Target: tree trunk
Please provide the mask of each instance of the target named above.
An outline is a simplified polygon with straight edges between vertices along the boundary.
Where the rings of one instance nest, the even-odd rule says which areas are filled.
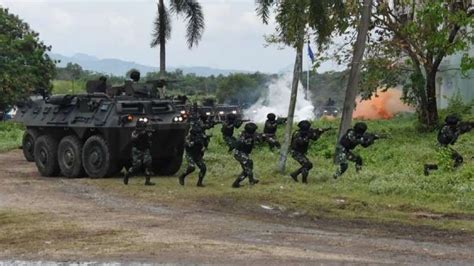
[[[347,85],[341,121],[339,130],[338,141],[346,131],[351,127],[353,111],[354,110],[356,97],[358,93],[358,88],[360,77],[360,67],[363,57],[366,45],[368,30],[370,22],[371,0],[364,0],[362,10],[362,14],[359,22],[357,39],[354,48],[353,56],[351,64],[351,68]]]
[[[433,69],[429,70],[427,69],[426,92],[427,97],[426,102],[426,106],[423,106],[422,120],[421,122],[430,129],[434,128],[437,125],[438,121],[437,98],[436,100],[436,79],[437,69]]]
[[[287,121],[285,130],[284,141],[280,151],[279,168],[280,172],[284,175],[287,156],[291,140],[291,135],[294,117],[294,113],[297,99],[298,86],[302,69],[302,65],[303,43],[297,47],[296,51],[296,55],[294,67],[292,84],[290,102],[288,113]]]
[[[163,78],[166,72],[166,37],[164,33],[167,30],[163,29],[159,30],[164,34],[161,34],[160,39],[160,76]],[[164,4],[164,0],[159,0],[158,8],[160,19],[164,20],[166,15],[165,12],[166,12]],[[166,24],[162,21],[160,24],[161,24],[162,26]]]

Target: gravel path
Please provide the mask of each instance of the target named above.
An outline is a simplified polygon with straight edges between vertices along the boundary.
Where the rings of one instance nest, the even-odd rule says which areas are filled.
[[[0,154],[0,211],[12,211],[24,213],[40,213],[48,218],[36,230],[46,230],[59,224],[72,224],[72,229],[80,231],[80,236],[65,237],[61,239],[56,235],[44,234],[36,243],[47,243],[40,245],[22,245],[12,239],[9,248],[0,251],[0,264],[17,260],[36,261],[83,261],[128,263],[133,262],[154,263],[272,264],[361,263],[453,264],[474,264],[474,240],[464,237],[457,241],[440,239],[435,241],[418,238],[380,236],[367,231],[355,230],[349,227],[332,230],[303,222],[286,223],[256,216],[245,215],[201,209],[185,209],[169,206],[154,206],[102,191],[77,179],[56,179],[39,177],[35,165],[24,160],[19,150]]]

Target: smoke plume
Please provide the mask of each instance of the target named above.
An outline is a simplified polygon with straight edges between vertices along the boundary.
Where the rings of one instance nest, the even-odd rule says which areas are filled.
[[[395,89],[389,89],[385,92],[377,91],[377,97],[373,96],[370,100],[366,100],[362,101],[360,97],[357,98],[357,105],[355,111],[354,109],[353,118],[364,119],[369,120],[388,119],[392,118],[396,114],[402,112],[413,112],[413,109],[405,104],[401,102],[402,91]]]
[[[288,111],[291,94],[292,73],[288,73],[271,82],[268,86],[268,91],[265,96],[263,96],[252,106],[245,111],[245,116],[255,122],[264,122],[268,113],[274,113],[279,117],[286,117]],[[314,107],[312,104],[311,100],[304,99],[304,90],[300,83],[299,85],[295,112],[295,121],[314,118]]]

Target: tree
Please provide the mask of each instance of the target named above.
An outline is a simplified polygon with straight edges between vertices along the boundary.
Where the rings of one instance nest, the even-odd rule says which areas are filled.
[[[279,170],[284,173],[289,145],[290,145],[294,114],[297,97],[297,90],[302,68],[302,57],[305,40],[305,35],[312,35],[320,46],[327,42],[330,36],[335,29],[340,14],[343,13],[343,7],[342,0],[323,0],[319,1],[307,0],[256,0],[256,12],[266,25],[269,21],[271,12],[275,10],[276,32],[274,35],[267,37],[267,41],[271,43],[281,43],[295,49],[296,54],[293,72],[293,78],[287,124],[285,130],[284,142],[281,149],[279,164]]]
[[[201,5],[195,0],[170,0],[170,9],[166,8],[163,0],[159,0],[157,7],[157,15],[154,24],[154,28],[152,34],[153,38],[151,43],[151,47],[160,46],[160,73],[163,77],[166,71],[166,42],[171,38],[171,22],[170,15],[183,15],[187,23],[186,28],[186,37],[188,46],[191,50],[193,46],[197,45],[201,38],[204,30],[204,17]]]
[[[34,89],[38,88],[51,89],[50,81],[54,75],[55,71],[55,65],[54,61],[50,59],[47,53],[51,48],[40,41],[38,34],[30,29],[29,25],[21,20],[18,16],[12,14],[6,9],[0,7],[0,100],[0,110],[14,105],[17,101],[26,96]]]
[[[359,21],[359,24],[357,32],[357,37],[354,48],[350,72],[349,73],[349,78],[347,84],[345,97],[341,121],[339,129],[338,140],[339,140],[351,126],[353,111],[355,106],[355,102],[358,92],[360,76],[360,69],[366,45],[370,21],[371,4],[372,0],[364,0]]]
[[[464,52],[460,70],[465,71],[474,67],[473,58],[469,56],[468,50],[474,42],[473,33],[474,24],[473,11],[471,1],[453,0],[404,0],[402,1],[377,1],[372,17],[374,29],[369,40],[368,54],[364,64],[365,76],[362,81],[365,96],[369,97],[380,88],[386,88],[398,84],[402,84],[404,88],[404,100],[416,107],[420,122],[427,128],[432,128],[438,124],[438,115],[436,93],[436,76],[444,57],[457,53]],[[398,77],[410,77],[403,79]]]
[[[69,62],[66,66],[65,69],[65,70],[68,75],[70,82],[71,80],[72,86],[72,91],[74,94],[74,81],[78,80],[82,75],[83,74],[83,70],[81,66],[78,64]]]

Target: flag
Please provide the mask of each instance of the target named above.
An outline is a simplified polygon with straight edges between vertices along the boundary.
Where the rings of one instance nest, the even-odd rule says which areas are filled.
[[[308,55],[310,58],[312,62],[313,64],[315,60],[315,58],[314,54],[310,46],[310,44],[308,41]]]

